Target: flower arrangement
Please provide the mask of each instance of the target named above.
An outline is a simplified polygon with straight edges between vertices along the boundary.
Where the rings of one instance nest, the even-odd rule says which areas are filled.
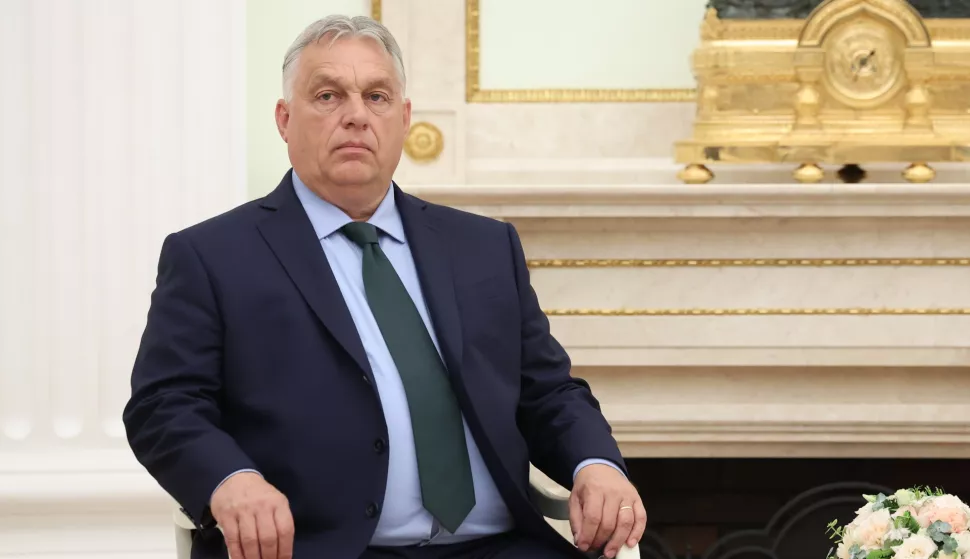
[[[970,559],[970,507],[958,498],[941,490],[918,487],[898,490],[893,495],[864,495],[867,504],[856,511],[856,518],[848,526],[838,527],[836,520],[828,525],[832,540],[836,543],[835,556],[839,559]]]

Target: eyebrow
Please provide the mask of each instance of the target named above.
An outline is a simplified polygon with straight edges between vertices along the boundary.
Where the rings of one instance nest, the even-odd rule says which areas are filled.
[[[345,88],[343,81],[331,75],[324,73],[319,73],[311,77],[308,83],[308,89],[312,90],[322,86],[332,86],[341,88]],[[395,92],[395,88],[391,80],[381,77],[365,83],[364,91],[376,89],[384,89]]]

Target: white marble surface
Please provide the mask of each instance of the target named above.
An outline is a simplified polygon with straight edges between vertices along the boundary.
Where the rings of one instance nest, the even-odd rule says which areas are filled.
[[[590,380],[625,452],[631,456],[921,456],[970,457],[970,386],[962,372],[970,361],[970,314],[846,316],[846,309],[967,309],[970,305],[970,266],[917,266],[911,259],[970,257],[970,184],[738,184],[690,186],[657,183],[589,186],[576,184],[419,186],[410,190],[424,198],[503,219],[517,226],[529,260],[651,259],[656,261],[702,259],[906,259],[901,266],[761,266],[539,267],[531,273],[542,307],[553,313],[586,309],[604,316],[551,316],[552,330],[569,352],[578,374]],[[705,316],[612,316],[612,310],[658,311],[707,309]],[[840,309],[843,314],[810,316],[776,314],[786,309]],[[772,308],[774,315],[712,316],[718,310],[750,312]]]
[[[498,218],[520,220],[537,218],[560,222],[564,218],[575,218],[581,222],[591,218],[775,218],[842,217],[850,218],[873,217],[954,217],[970,215],[970,182],[942,182],[927,184],[864,183],[860,184],[824,183],[808,185],[794,185],[783,183],[746,183],[687,185],[659,181],[646,183],[596,184],[557,183],[551,184],[500,183],[482,185],[426,184],[403,184],[403,189],[427,200]]]

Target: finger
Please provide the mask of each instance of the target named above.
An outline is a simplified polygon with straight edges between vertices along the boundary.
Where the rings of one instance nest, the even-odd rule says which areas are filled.
[[[261,555],[259,549],[259,543],[255,516],[244,514],[239,517],[239,536],[243,552],[242,559],[261,559]]]
[[[583,517],[581,505],[579,499],[574,493],[570,498],[568,502],[569,506],[569,522],[575,545],[579,546],[579,539],[582,528]]]
[[[294,523],[291,512],[288,506],[284,505],[277,508],[274,515],[275,524],[278,538],[278,548],[277,555],[278,559],[292,559],[293,553]]]
[[[585,552],[589,550],[598,531],[600,523],[602,519],[604,498],[602,493],[598,492],[591,492],[586,494],[582,504],[582,521],[578,546],[581,551]]]
[[[257,513],[256,520],[257,535],[259,540],[261,557],[264,559],[278,559],[277,551],[278,549],[278,540],[274,515],[273,511],[264,509]]]
[[[234,516],[225,523],[220,523],[219,526],[225,539],[230,559],[244,559],[244,555],[242,550],[239,532],[238,520]]]
[[[604,552],[607,558],[613,559],[620,548],[629,538],[635,523],[635,517],[634,510],[623,503],[617,513],[617,520],[615,528],[605,547]]]
[[[602,516],[601,521],[592,545],[593,549],[600,550],[607,544],[614,532],[617,525],[618,514],[621,501],[619,496],[614,497],[612,496],[604,500]]]
[[[635,518],[634,525],[631,531],[627,544],[630,547],[634,547],[638,544],[642,537],[647,523],[647,514],[641,501],[638,500],[634,505],[634,512]]]

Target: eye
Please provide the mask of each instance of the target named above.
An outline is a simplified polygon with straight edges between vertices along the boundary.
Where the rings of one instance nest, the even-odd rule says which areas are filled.
[[[317,96],[317,98],[323,101],[330,101],[334,99],[336,95],[332,92],[323,92]]]
[[[370,93],[368,96],[369,100],[373,102],[378,102],[387,101],[387,96],[381,93]]]

